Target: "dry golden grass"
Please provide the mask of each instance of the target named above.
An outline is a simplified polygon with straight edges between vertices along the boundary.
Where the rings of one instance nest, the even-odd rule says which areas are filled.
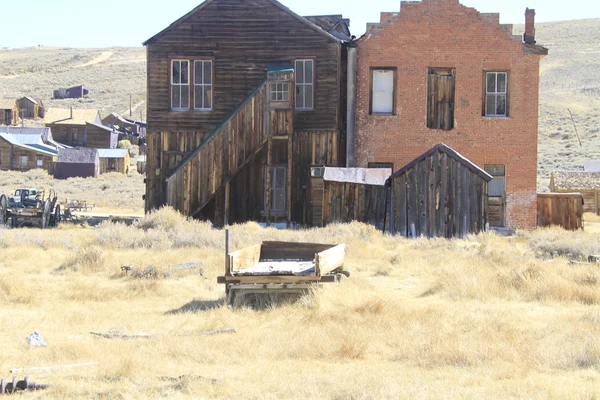
[[[231,226],[233,250],[270,239],[348,244],[346,267],[353,275],[339,285],[330,284],[298,303],[261,311],[246,309],[231,310],[223,305],[224,290],[215,280],[223,271],[224,233],[203,222],[188,222],[172,210],[161,210],[132,227],[105,224],[95,229],[66,226],[44,232],[37,230],[0,230],[0,375],[6,376],[11,368],[66,364],[97,361],[99,366],[29,375],[33,380],[54,385],[46,391],[30,394],[26,398],[247,398],[252,399],[479,398],[598,398],[600,363],[600,273],[597,266],[586,264],[569,265],[567,256],[549,253],[545,247],[559,244],[574,254],[583,254],[599,240],[593,235],[549,229],[507,238],[488,233],[461,240],[409,240],[385,235],[359,223],[296,231],[264,229],[253,223]],[[91,336],[90,331],[152,334],[150,339],[112,340]],[[47,348],[28,348],[24,338],[37,328],[49,344]],[[235,327],[238,333],[209,336],[176,336],[176,335]],[[194,270],[173,270],[174,264],[201,261],[204,277]],[[157,274],[127,275],[119,268],[125,265]]]

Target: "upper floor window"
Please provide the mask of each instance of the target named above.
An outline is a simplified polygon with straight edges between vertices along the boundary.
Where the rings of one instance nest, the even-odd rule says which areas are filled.
[[[372,69],[372,83],[371,106],[371,115],[394,115],[395,81],[395,71],[392,69]]]
[[[500,116],[503,117],[508,116],[508,74],[505,72],[486,72],[486,81],[484,115],[487,116],[496,117]]]
[[[428,75],[427,106],[427,127],[431,129],[436,129],[449,130],[453,129],[454,123],[455,87],[455,68],[429,68]]]
[[[312,110],[314,107],[314,60],[310,59],[299,59],[295,61],[296,102],[295,108],[299,110]]]
[[[189,80],[190,76],[189,69],[189,60],[171,60],[171,108],[175,110],[188,110],[190,107],[190,89]]]
[[[208,60],[196,60],[194,63],[194,108],[197,110],[212,110],[212,61]]]
[[[270,84],[270,102],[285,102],[289,101],[289,82],[274,82]]]

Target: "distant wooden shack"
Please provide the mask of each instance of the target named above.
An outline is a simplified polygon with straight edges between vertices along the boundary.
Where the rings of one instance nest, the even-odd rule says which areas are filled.
[[[98,149],[100,171],[100,174],[115,172],[124,174],[128,174],[130,169],[130,157],[128,149]]]
[[[86,122],[86,133],[84,146],[102,149],[115,149],[117,146],[119,137],[119,133],[112,128],[93,122]]]
[[[493,179],[490,175],[448,146],[442,143],[435,146],[399,170],[390,177],[391,191],[391,231],[406,237],[429,237],[464,238],[467,234],[485,231],[488,220],[487,193],[487,184]]]
[[[57,153],[57,148],[52,142],[52,137],[49,128],[8,127],[0,127],[0,170],[6,170],[27,171],[33,169],[41,169],[48,170],[52,162],[56,159]]]
[[[583,209],[584,201],[582,193],[539,193],[537,197],[538,206],[537,215],[537,225],[541,227],[554,226],[559,226],[569,230],[576,230],[583,229]]]
[[[583,212],[591,212],[600,215],[600,172],[574,171],[554,171],[551,176],[549,188],[553,193],[572,193],[577,192],[583,194]]]
[[[45,109],[42,100],[27,96],[17,100],[19,109],[20,117],[24,119],[36,119],[45,117]]]
[[[324,226],[328,224],[338,222],[345,223],[353,221],[359,221],[373,225],[382,230],[385,226],[386,216],[386,197],[387,189],[385,185],[387,180],[392,173],[392,169],[358,168],[313,167],[311,171],[310,188],[310,203],[309,218],[314,226]]]
[[[57,179],[66,179],[74,177],[80,177],[84,178],[91,177],[99,177],[99,157],[97,149],[89,148],[68,148],[66,149],[59,149],[57,162],[54,167],[54,177]]]
[[[101,121],[103,125],[113,128],[119,132],[119,140],[128,140],[133,144],[139,145],[141,139],[145,139],[147,127],[145,123],[123,117],[115,113],[112,113]]]
[[[95,109],[72,109],[51,108],[46,112],[45,125],[51,128],[56,141],[69,146],[86,146],[86,134],[87,122],[90,122],[101,125],[101,119],[99,110]]]
[[[82,85],[78,85],[80,86],[76,86],[69,88],[60,88],[53,91],[53,99],[58,99],[79,98],[83,98],[89,94],[89,90],[85,88],[86,87]]]
[[[18,124],[19,112],[18,105],[17,101],[8,99],[0,99],[0,125],[14,126]]]

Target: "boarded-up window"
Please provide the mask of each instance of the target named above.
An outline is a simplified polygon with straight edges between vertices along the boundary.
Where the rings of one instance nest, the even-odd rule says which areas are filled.
[[[172,60],[171,65],[171,108],[175,110],[185,110],[189,109],[190,92],[189,83],[189,60]]]
[[[201,60],[197,61],[194,61],[194,106],[196,110],[212,110],[212,84],[213,80],[212,73],[212,61],[208,60]]]
[[[270,84],[270,98],[271,102],[285,102],[289,101],[289,82],[274,82]]]
[[[28,166],[28,156],[26,155],[24,155],[19,157],[19,164],[20,168],[27,168]]]
[[[296,100],[296,104],[295,108],[301,110],[311,110],[314,106],[314,77],[315,73],[314,68],[314,61],[311,59],[306,59],[302,60],[300,59],[295,61]]]
[[[391,69],[372,69],[372,86],[371,109],[371,114],[377,115],[378,114],[390,115],[394,114],[394,89],[395,85],[394,80],[395,71]]]
[[[485,103],[484,116],[508,116],[508,74],[505,72],[486,72],[486,86]]]
[[[455,87],[455,68],[429,68],[428,78],[427,109],[427,124],[428,128],[435,129],[451,130],[454,126]]]
[[[488,182],[488,195],[491,196],[503,197],[505,193],[505,165],[497,164],[490,165],[485,165],[485,171],[493,177],[492,181]]]

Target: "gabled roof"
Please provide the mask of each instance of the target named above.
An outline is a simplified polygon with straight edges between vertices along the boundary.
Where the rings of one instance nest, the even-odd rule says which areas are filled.
[[[314,30],[318,33],[328,38],[337,42],[342,40],[329,33],[305,18],[297,14],[276,0],[266,0],[306,25]],[[206,0],[191,11],[172,23],[166,28],[144,42],[142,44],[146,46],[153,41],[180,23],[185,21],[197,12],[201,10],[216,0]]]
[[[29,101],[34,104],[41,104],[41,100],[36,99],[30,96],[26,96],[21,98],[18,100],[22,100],[24,99]]]
[[[72,119],[71,116],[71,109],[50,108],[46,112],[44,120],[45,124],[57,124],[80,125],[84,125],[88,122],[94,122],[98,118],[100,114],[98,109],[72,109]]]
[[[108,132],[113,132],[113,129],[110,127],[100,124],[94,122],[86,121],[86,125],[90,125],[104,130]]]
[[[8,109],[12,110],[14,107],[16,103],[16,100],[10,99],[0,99],[0,109],[4,109],[4,110]]]
[[[42,154],[50,156],[57,156],[57,148],[51,144],[47,144],[43,141],[45,137],[51,137],[50,128],[33,128],[11,127],[0,127],[0,138],[13,145],[22,148]]]
[[[551,176],[551,180],[550,189],[553,191],[567,191],[574,192],[583,190],[584,191],[600,191],[600,172],[570,171],[554,171]]]
[[[349,29],[350,21],[349,19],[343,17],[343,15],[318,15],[314,16],[305,16],[304,18],[316,25],[327,32],[343,40],[347,41],[351,40],[351,34]]]
[[[387,180],[392,173],[392,168],[347,168],[325,167],[323,177],[325,181],[329,181],[347,183],[353,183],[380,186],[384,186]]]
[[[125,158],[129,150],[127,149],[98,149],[98,152],[99,158]]]
[[[420,162],[428,158],[436,152],[442,152],[470,170],[472,172],[480,176],[488,182],[492,180],[492,176],[450,147],[443,143],[439,143],[409,163],[393,174],[390,178],[395,178],[405,173],[410,169],[417,165]]]
[[[58,157],[57,162],[62,163],[72,163],[91,164],[95,164],[99,161],[98,153],[98,149],[90,148],[72,148],[70,149],[60,149],[58,152]]]

